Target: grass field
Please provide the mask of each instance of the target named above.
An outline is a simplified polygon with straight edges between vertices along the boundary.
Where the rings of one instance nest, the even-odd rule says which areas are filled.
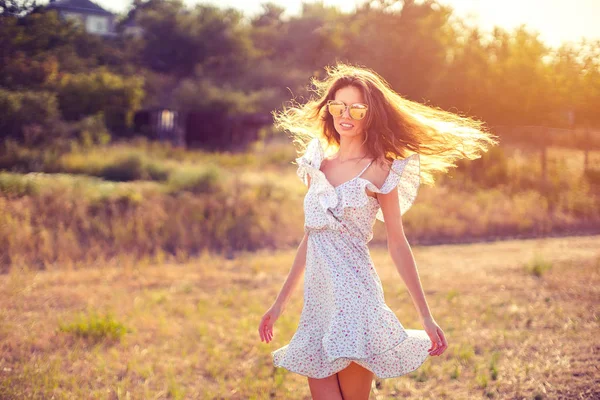
[[[206,254],[187,264],[112,268],[87,268],[51,271],[26,271],[15,269],[0,277],[0,397],[4,399],[41,398],[68,399],[310,399],[306,378],[273,366],[269,352],[287,343],[295,331],[302,306],[302,290],[300,284],[283,316],[275,324],[275,339],[269,344],[261,342],[256,329],[263,312],[271,305],[292,263],[294,251],[244,253],[227,260]],[[449,340],[449,349],[440,357],[430,357],[419,369],[403,377],[373,381],[372,399],[407,398],[464,399],[590,399],[600,397],[597,332],[600,324],[600,236],[588,236],[485,243],[466,245],[416,246],[412,247],[432,312]],[[372,246],[372,257],[384,284],[386,300],[406,328],[418,328],[417,315],[408,294],[385,249]]]

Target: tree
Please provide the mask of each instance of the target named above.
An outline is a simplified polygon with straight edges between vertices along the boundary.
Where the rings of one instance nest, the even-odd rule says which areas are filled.
[[[180,0],[154,1],[146,4],[136,21],[144,28],[144,44],[142,52],[142,62],[149,67],[158,72],[173,74],[179,77],[189,76],[198,68],[202,68],[206,73],[219,74],[225,76],[237,73],[251,49],[251,42],[244,33],[241,23],[242,13],[233,9],[221,9],[215,6],[199,5],[192,9],[186,9]]]
[[[0,17],[13,16],[22,16],[27,14],[39,7],[37,0],[0,0]]]

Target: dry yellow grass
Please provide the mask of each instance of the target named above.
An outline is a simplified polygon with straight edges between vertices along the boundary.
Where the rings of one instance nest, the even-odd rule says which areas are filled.
[[[152,262],[187,261],[205,249],[223,254],[238,250],[277,249],[290,248],[302,233],[302,200],[307,190],[296,175],[295,149],[281,137],[279,142],[257,142],[253,149],[241,154],[188,151],[153,142],[125,143],[74,151],[55,159],[42,150],[15,147],[5,158],[12,160],[15,168],[35,167],[48,173],[0,172],[0,273],[25,266],[42,270],[103,265],[121,265],[125,262]],[[441,176],[436,187],[420,186],[415,204],[404,220],[410,240],[416,244],[464,243],[482,240],[600,233],[600,179],[593,173],[584,174],[584,152],[556,147],[548,148],[547,184],[541,185],[540,150],[505,146],[502,151],[483,155],[479,165],[470,162]],[[600,151],[589,152],[590,171],[600,171]],[[385,244],[383,224],[376,224],[374,243]],[[124,182],[104,181],[95,176],[116,179],[143,179]],[[33,160],[46,160],[43,165],[29,164]]]
[[[0,398],[111,399],[310,399],[306,378],[273,367],[270,352],[288,342],[296,328],[302,305],[301,285],[275,328],[274,342],[261,343],[256,329],[263,312],[271,305],[292,263],[293,251],[245,253],[228,260],[206,254],[185,265],[145,266],[26,272],[15,269],[0,278]],[[450,347],[443,356],[430,358],[418,370],[404,377],[375,381],[371,399],[406,398],[461,399],[546,399],[599,398],[598,343],[600,284],[600,236],[556,238],[413,248],[430,307],[448,337]],[[372,247],[372,256],[384,284],[386,299],[406,328],[418,328],[416,311],[385,249]],[[93,341],[59,329],[61,323],[70,323],[92,312],[109,313],[128,330],[119,340],[107,335],[103,341]]]

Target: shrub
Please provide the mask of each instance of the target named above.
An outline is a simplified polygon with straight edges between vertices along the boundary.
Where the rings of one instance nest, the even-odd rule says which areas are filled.
[[[141,157],[136,154],[132,154],[124,158],[118,160],[115,164],[105,167],[100,174],[102,178],[112,181],[130,181],[143,179],[143,166]]]
[[[169,187],[171,192],[188,191],[196,194],[203,193],[213,192],[218,189],[220,181],[222,180],[222,174],[218,167],[210,165],[201,170],[185,170],[173,175],[169,181]]]
[[[115,163],[107,166],[102,169],[98,175],[107,180],[121,182],[140,180],[147,180],[164,181],[168,179],[169,175],[169,169],[157,162],[148,161],[147,159],[138,153],[131,153],[117,159]]]
[[[24,139],[24,127],[28,125],[36,125],[46,126],[52,121],[57,119],[59,114],[58,109],[58,102],[55,94],[43,91],[27,91],[17,92],[0,89],[0,125],[0,138],[12,137],[19,139]]]
[[[39,192],[39,188],[33,180],[32,176],[8,173],[0,173],[0,194],[10,197],[20,197],[35,194]]]
[[[91,73],[71,74],[65,74],[61,80],[58,89],[58,99],[63,117],[67,120],[77,120],[89,115],[103,113],[106,124],[110,130],[121,132],[132,126],[134,111],[139,108],[144,95],[143,86],[143,78],[122,76],[111,73],[104,69],[100,69]]]

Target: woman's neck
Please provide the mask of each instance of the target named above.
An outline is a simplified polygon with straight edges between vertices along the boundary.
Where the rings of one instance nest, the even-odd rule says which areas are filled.
[[[367,157],[366,148],[364,145],[364,138],[362,135],[350,138],[340,137],[340,145],[338,151],[334,156],[338,161],[342,163],[348,161],[352,161]]]

